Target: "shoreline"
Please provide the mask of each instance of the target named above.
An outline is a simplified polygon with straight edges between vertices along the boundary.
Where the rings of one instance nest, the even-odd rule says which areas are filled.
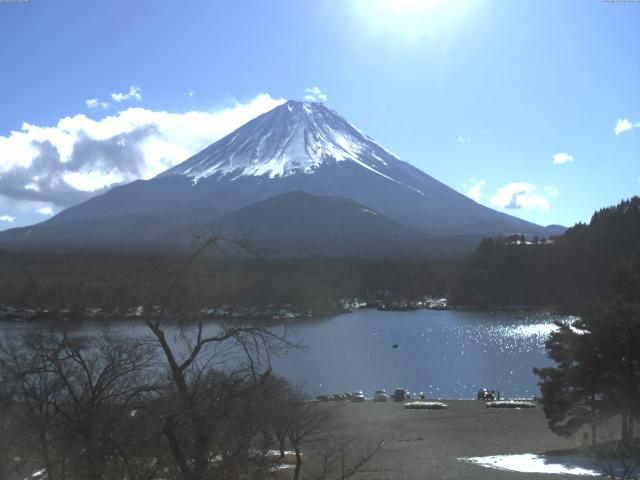
[[[361,311],[372,310],[392,312],[403,312],[423,310],[432,310],[437,311],[448,310],[466,312],[491,313],[527,313],[535,315],[579,315],[579,309],[551,306],[547,307],[521,306],[487,307],[488,308],[451,306],[445,298],[439,299],[426,298],[421,300],[395,302],[391,303],[373,302],[360,302],[356,299],[347,300],[337,305],[315,310],[309,307],[286,305],[231,305],[219,307],[204,307],[188,315],[194,320],[201,318],[207,321],[245,321],[263,324],[276,323],[294,323],[321,320],[325,318]],[[109,322],[142,319],[142,307],[128,307],[111,311],[98,307],[87,307],[80,311],[68,308],[43,307],[39,308],[0,305],[0,322],[25,324],[30,323],[43,323],[53,321],[73,322],[96,321]],[[175,316],[170,314],[167,318],[171,320]]]

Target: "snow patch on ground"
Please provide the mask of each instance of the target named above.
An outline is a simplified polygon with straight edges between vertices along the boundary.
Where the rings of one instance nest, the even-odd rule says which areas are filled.
[[[564,474],[582,476],[600,476],[584,459],[568,458],[547,457],[543,455],[527,454],[516,454],[514,455],[501,455],[482,457],[472,457],[458,458],[458,460],[478,465],[484,467],[507,471],[526,473],[559,474]]]

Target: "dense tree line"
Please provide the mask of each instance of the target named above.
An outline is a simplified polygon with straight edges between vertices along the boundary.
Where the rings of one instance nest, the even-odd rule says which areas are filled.
[[[603,209],[594,214],[589,224],[579,224],[567,230],[564,235],[550,239],[525,238],[520,236],[501,237],[483,240],[474,253],[465,260],[451,289],[451,303],[462,306],[480,307],[531,306],[549,306],[554,305],[578,309],[592,299],[604,294],[612,279],[613,272],[622,265],[627,264],[629,256],[640,247],[640,197],[634,197],[615,206]]]
[[[366,301],[380,299],[407,300],[420,299],[427,295],[445,296],[457,264],[455,260],[417,258],[413,259],[369,258],[346,259],[280,258],[245,257],[202,256],[181,283],[184,295],[197,307],[213,307],[229,304],[258,305],[287,304],[320,312],[334,308],[340,299],[357,297]],[[91,307],[99,307],[106,310],[137,305],[135,297],[157,289],[173,276],[185,261],[186,256],[178,255],[89,254],[78,253],[8,252],[0,252],[0,305],[31,308],[64,308],[79,312]],[[137,295],[124,296],[121,289],[114,289],[113,285],[126,286],[128,291]]]

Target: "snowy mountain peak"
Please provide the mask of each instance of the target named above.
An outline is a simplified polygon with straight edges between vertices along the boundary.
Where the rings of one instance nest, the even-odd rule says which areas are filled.
[[[289,101],[254,119],[194,156],[153,179],[122,185],[62,212],[40,225],[11,231],[0,238],[0,246],[46,245],[73,246],[92,249],[108,245],[118,248],[128,244],[132,248],[191,246],[191,226],[217,224],[231,233],[258,233],[258,247],[276,248],[277,254],[307,255],[320,250],[334,256],[346,252],[351,255],[387,252],[404,255],[409,253],[469,251],[479,238],[516,232],[547,237],[548,232],[540,227],[489,209],[450,188],[387,151],[323,104]]]
[[[323,103],[288,101],[287,102],[256,118],[182,163],[159,175],[181,174],[192,178],[194,183],[211,176],[236,178],[244,176],[266,176],[270,178],[283,177],[299,174],[312,174],[323,165],[334,165],[339,162],[353,162],[365,169],[393,181],[384,171],[389,163],[399,161],[397,157],[377,144]]]

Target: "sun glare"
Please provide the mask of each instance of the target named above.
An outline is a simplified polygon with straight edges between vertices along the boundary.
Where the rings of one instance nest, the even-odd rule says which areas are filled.
[[[456,1],[448,0],[353,0],[358,20],[369,27],[375,33],[386,33],[396,36],[417,40],[425,36],[434,37],[445,31],[450,29],[467,17],[471,10],[480,0],[460,0]]]
[[[426,9],[433,9],[448,3],[443,0],[378,0],[377,2],[374,0],[372,4],[378,3],[380,6],[398,11],[403,11],[409,13],[422,11]]]

